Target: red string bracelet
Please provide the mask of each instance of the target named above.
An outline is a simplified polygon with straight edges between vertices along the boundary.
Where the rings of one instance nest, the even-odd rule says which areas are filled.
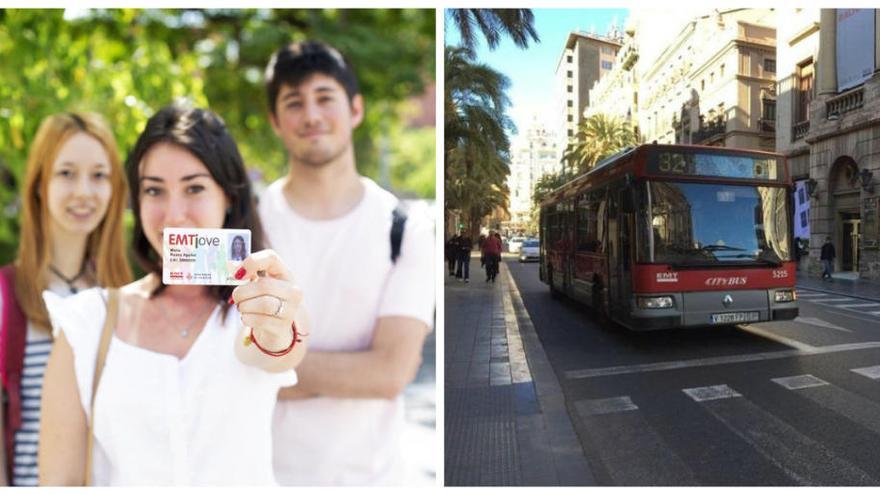
[[[286,349],[279,351],[271,351],[261,346],[254,337],[253,328],[251,328],[249,334],[245,339],[244,345],[246,346],[252,343],[264,354],[275,357],[281,357],[291,352],[297,343],[302,342],[301,335],[307,336],[307,334],[300,334],[296,327],[295,322],[292,322],[291,327],[293,338],[290,345]]]

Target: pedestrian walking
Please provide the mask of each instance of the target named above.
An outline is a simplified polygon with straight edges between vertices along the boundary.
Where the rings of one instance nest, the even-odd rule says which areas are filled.
[[[458,254],[458,263],[455,277],[467,283],[469,282],[469,270],[471,251],[473,244],[473,242],[469,235],[462,229],[460,236]]]
[[[482,247],[482,254],[485,260],[486,276],[486,282],[494,282],[498,272],[502,248],[500,238],[494,231],[484,240]]]
[[[821,252],[820,259],[823,265],[822,279],[828,279],[833,281],[832,275],[834,268],[834,260],[836,257],[835,249],[830,236],[826,236],[825,242],[821,248]]]
[[[99,115],[85,113],[63,113],[46,117],[40,125],[30,149],[25,171],[25,180],[21,195],[23,206],[18,254],[14,262],[3,267],[0,275],[2,318],[0,333],[0,357],[3,393],[2,416],[0,435],[4,440],[0,486],[34,486],[38,484],[38,465],[35,457],[39,444],[42,386],[48,354],[54,344],[48,312],[41,294],[47,290],[63,298],[96,285],[119,286],[131,281],[132,275],[125,256],[123,218],[127,197],[125,177],[112,130]]]
[[[456,234],[448,240],[445,245],[445,255],[447,262],[449,277],[455,276],[456,264],[458,257],[459,246],[460,238],[460,234]]]

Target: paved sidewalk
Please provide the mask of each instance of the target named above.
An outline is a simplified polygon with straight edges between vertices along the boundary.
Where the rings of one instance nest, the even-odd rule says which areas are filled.
[[[811,275],[803,271],[798,271],[797,276],[796,288],[801,289],[812,290],[817,291],[874,301],[880,301],[880,282],[862,279],[851,279],[834,277],[832,281],[824,280],[819,276]]]
[[[479,257],[471,261],[471,282],[467,284],[446,276],[445,292],[445,486],[524,486],[593,485],[594,481],[568,414],[561,388],[530,321],[505,262],[495,283],[486,283],[484,271],[480,270]]]

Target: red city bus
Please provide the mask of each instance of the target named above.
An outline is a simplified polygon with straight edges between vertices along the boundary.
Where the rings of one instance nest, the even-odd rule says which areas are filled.
[[[552,296],[563,294],[592,306],[601,314],[635,331],[794,319],[798,314],[793,253],[791,179],[783,156],[767,152],[698,146],[648,144],[622,151],[554,191],[542,202],[540,220],[541,240],[540,279],[549,285]]]

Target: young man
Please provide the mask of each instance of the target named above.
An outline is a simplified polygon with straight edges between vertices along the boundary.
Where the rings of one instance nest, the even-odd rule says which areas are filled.
[[[309,41],[286,45],[274,54],[265,71],[271,125],[288,150],[289,174],[270,185],[261,199],[259,211],[271,247],[277,251],[307,295],[303,303],[312,319],[309,356],[298,368],[299,384],[280,392],[274,420],[275,474],[282,485],[367,485],[400,483],[404,474],[398,441],[404,425],[401,391],[416,375],[425,337],[432,327],[434,308],[433,225],[411,213],[405,224],[398,258],[392,262],[391,234],[392,214],[399,200],[357,172],[351,133],[363,120],[364,104],[352,67],[336,49],[321,42]]]

